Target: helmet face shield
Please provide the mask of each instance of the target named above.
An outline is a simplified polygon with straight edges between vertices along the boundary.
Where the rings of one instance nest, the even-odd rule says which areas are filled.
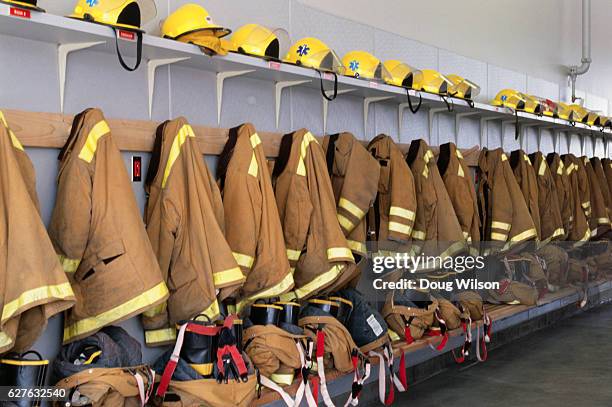
[[[363,79],[389,82],[392,78],[389,72],[379,59],[367,52],[357,50],[346,53],[342,60],[345,71],[345,75]]]
[[[325,44],[316,38],[309,37],[298,40],[290,47],[283,61],[288,63],[334,73],[341,74],[344,72],[340,59],[333,50],[332,50]]]
[[[280,42],[275,32],[265,27],[255,24],[249,24],[238,29],[232,36],[230,40],[232,44],[232,50],[240,53],[267,58],[279,59],[280,53]]]
[[[422,82],[422,73],[418,70],[400,61],[394,60],[388,60],[383,64],[389,73],[390,79],[386,81],[389,84],[408,88],[412,88],[415,82],[415,81]]]
[[[338,74],[344,74],[345,70],[337,54],[332,50],[328,50],[313,54],[310,59],[315,62],[311,67],[324,71],[337,73]]]
[[[375,72],[374,79],[381,80],[379,81],[383,81],[386,83],[391,82],[393,78],[391,74],[387,69],[382,63],[379,63],[377,67]]]
[[[157,14],[157,10],[154,0],[117,0],[93,1],[79,0],[71,17],[103,24],[126,28],[138,29],[155,18]]]

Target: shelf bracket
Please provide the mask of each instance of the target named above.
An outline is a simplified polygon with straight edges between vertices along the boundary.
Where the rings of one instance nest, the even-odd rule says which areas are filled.
[[[221,119],[222,102],[223,98],[223,94],[224,80],[230,78],[245,75],[249,73],[254,72],[254,70],[242,70],[240,71],[230,71],[218,72],[216,75],[216,83],[217,105],[217,117],[218,125],[220,125]]]
[[[516,125],[516,120],[514,119],[509,119],[505,118],[501,121],[500,125],[501,131],[501,135],[500,139],[502,149],[504,148],[505,134],[505,130],[506,126],[511,125]]]
[[[428,143],[430,144],[432,143],[433,125],[433,121],[436,114],[444,112],[448,112],[448,108],[444,107],[445,108],[430,108],[428,111],[428,120],[429,130]]]
[[[59,80],[60,102],[60,112],[64,113],[64,107],[65,85],[66,78],[67,58],[69,53],[76,51],[85,49],[90,48],[97,45],[105,43],[105,41],[99,41],[95,42],[76,43],[58,44],[58,66]]]
[[[537,150],[541,152],[541,147],[542,131],[547,130],[553,130],[556,128],[553,126],[538,126],[537,131]],[[556,138],[554,130],[553,133],[553,151],[556,152]]]
[[[606,158],[610,158],[609,153],[609,141],[604,135],[603,143],[604,141],[604,154]]]
[[[456,113],[455,116],[455,144],[458,145],[459,141],[460,125],[461,119],[472,116],[481,114],[478,112],[464,112],[462,113]]]
[[[153,59],[148,61],[147,66],[148,95],[148,109],[149,117],[151,120],[152,116],[153,97],[155,86],[155,75],[157,68],[175,63],[189,59],[191,57],[180,57],[182,58],[158,59]]]
[[[327,134],[327,124],[328,108],[329,102],[326,98],[322,97],[323,119],[323,134]],[[344,94],[351,92],[352,92],[356,89],[343,89],[341,90],[337,90],[337,95]],[[333,94],[333,92],[331,91],[325,91],[325,93],[329,96]]]
[[[386,100],[393,98],[393,96],[383,96],[379,97],[370,97],[364,98],[363,106],[363,110],[364,118],[363,116],[364,132],[364,140],[367,140],[367,128],[369,109],[370,104]]]
[[[586,149],[586,138],[584,134],[579,134],[579,137],[581,145],[581,157],[585,155]]]
[[[506,118],[506,116],[500,116],[502,115],[499,116],[495,116],[481,117],[480,122],[480,146],[481,150],[486,144],[488,147],[488,143],[489,142],[485,143],[485,139],[486,137],[488,142],[488,139],[487,122],[498,120],[502,120]],[[502,125],[502,142],[503,140],[503,123]]]
[[[281,81],[275,83],[275,110],[276,128],[279,129],[280,116],[280,112],[282,93],[283,89],[290,87],[297,86],[306,83],[310,82],[310,80],[298,80],[296,81]]]

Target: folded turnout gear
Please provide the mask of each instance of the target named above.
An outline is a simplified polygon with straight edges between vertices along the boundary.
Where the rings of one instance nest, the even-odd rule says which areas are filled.
[[[405,355],[402,351],[399,369],[399,378],[394,369],[394,359],[387,325],[382,315],[355,289],[346,289],[339,292],[339,296],[348,300],[353,304],[353,311],[347,321],[346,325],[361,353],[371,357],[376,357],[379,362],[379,398],[382,404],[389,405],[393,403],[396,389],[400,392],[405,392],[408,387],[405,362]],[[386,395],[387,375],[389,379],[389,393]]]
[[[198,405],[223,406],[249,406],[256,396],[257,374],[245,352],[239,352],[232,330],[236,315],[229,315],[221,326],[195,321],[188,321],[181,324],[177,334],[177,338],[174,348],[163,354],[156,362],[153,367],[157,373],[161,375],[153,403],[157,405],[172,406],[194,406]],[[205,353],[213,354],[213,364],[210,372],[211,378],[206,378],[194,368],[203,363],[208,364],[207,360],[194,360],[199,357],[206,358]],[[188,334],[203,337],[210,337],[211,341],[185,340]],[[206,347],[200,344],[209,344],[214,347],[207,352],[202,352]],[[183,355],[188,355],[192,359],[187,361]],[[211,352],[216,345],[216,352]],[[197,343],[197,347],[190,346]]]
[[[544,269],[548,282],[548,291],[554,292],[567,285],[568,275],[568,256],[567,252],[564,248],[554,244],[548,244],[540,248],[535,254],[543,261]]]
[[[313,385],[313,393],[317,404],[319,389],[323,399],[323,403],[328,407],[334,406],[327,388],[325,369],[334,369],[342,373],[354,372],[353,385],[353,391],[349,399],[353,403],[358,399],[361,387],[369,375],[369,362],[363,361],[363,374],[360,373],[361,358],[357,346],[345,326],[328,312],[325,307],[321,307],[323,300],[318,302],[314,298],[302,310],[298,325],[304,329],[304,334],[308,337],[306,357],[307,361],[316,367],[319,380],[318,385]]]
[[[28,350],[44,330],[50,317],[73,306],[75,299],[73,290],[58,260],[38,210],[38,199],[36,193],[34,169],[22,145],[10,129],[0,110],[0,224],[2,224],[0,239],[2,243],[0,253],[0,315],[0,355],[9,351],[20,353]]]
[[[62,347],[61,351],[53,363],[53,376],[57,382],[56,386],[70,390],[70,401],[73,406],[106,406],[110,407],[118,405],[133,406],[142,406],[148,401],[153,391],[155,374],[149,367],[142,365],[142,357],[140,343],[120,327],[108,326],[90,336],[70,343]]]
[[[168,296],[168,291],[146,232],[121,153],[114,142],[107,122],[99,109],[88,109],[74,117],[69,138],[59,154],[59,171],[56,201],[49,227],[49,235],[76,295],[76,305],[67,312],[64,322],[64,344],[89,336],[104,327],[128,319],[164,302]]]
[[[144,312],[143,321],[147,346],[156,346],[173,343],[176,337],[175,325],[180,321],[189,319],[199,314],[204,314],[212,321],[220,312],[216,291],[224,289],[230,290],[239,288],[244,281],[244,277],[224,236],[224,210],[219,189],[204,160],[193,130],[184,117],[162,123],[157,129],[154,148],[145,183],[145,188],[148,198],[145,210],[145,219],[149,238],[170,291],[170,296],[167,302]]]
[[[438,307],[438,300],[426,292],[411,290],[402,291],[396,290],[389,293],[382,310],[382,314],[390,329],[408,344],[412,343],[416,340],[422,338],[433,324],[435,319],[434,315]]]

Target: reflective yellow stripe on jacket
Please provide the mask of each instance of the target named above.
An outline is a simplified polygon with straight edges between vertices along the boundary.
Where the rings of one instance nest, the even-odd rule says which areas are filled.
[[[48,299],[65,299],[74,296],[70,283],[66,282],[58,285],[43,286],[23,292],[18,298],[4,304],[2,311],[1,323],[3,323],[9,319],[21,309]]]
[[[89,163],[93,160],[97,147],[98,140],[103,136],[110,133],[110,129],[107,123],[103,120],[92,127],[89,133],[86,141],[79,154],[79,158]]]
[[[64,336],[63,340],[65,344],[78,336],[82,336],[93,332],[111,323],[125,318],[138,312],[167,297],[169,293],[165,283],[163,281],[154,287],[146,291],[142,294],[122,304],[98,315],[80,320],[71,325],[64,328]]]

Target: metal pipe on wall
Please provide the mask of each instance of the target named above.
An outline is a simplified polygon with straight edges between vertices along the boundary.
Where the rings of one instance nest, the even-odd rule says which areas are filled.
[[[572,96],[572,102],[575,102],[577,98],[576,95],[575,88],[577,76],[585,74],[589,69],[592,61],[591,56],[591,0],[582,0],[582,52],[581,65],[569,66],[569,76],[571,84]]]

